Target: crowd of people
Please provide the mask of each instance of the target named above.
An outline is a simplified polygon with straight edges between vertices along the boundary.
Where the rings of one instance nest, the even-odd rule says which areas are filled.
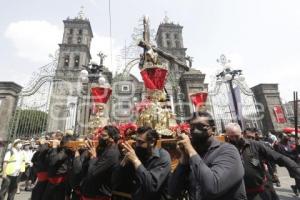
[[[190,126],[190,134],[179,134],[177,140],[178,162],[175,168],[172,168],[172,158],[167,150],[156,145],[160,138],[156,130],[149,127],[139,127],[135,132],[134,143],[123,140],[117,127],[110,125],[103,128],[97,144],[89,138],[85,138],[84,145],[74,149],[68,148],[66,144],[71,141],[82,141],[82,139],[69,134],[66,135],[60,132],[50,133],[34,142],[23,142],[17,139],[7,151],[3,162],[2,183],[0,193],[0,200],[7,195],[9,200],[13,200],[15,195],[18,191],[18,186],[23,177],[27,191],[32,189],[31,200],[124,200],[128,199],[139,200],[166,200],[170,199],[203,200],[213,199],[218,200],[275,200],[279,199],[274,189],[273,183],[280,187],[280,181],[277,175],[276,165],[286,167],[291,177],[295,179],[295,184],[291,187],[296,196],[300,190],[300,169],[298,163],[298,151],[295,144],[288,135],[282,134],[277,137],[271,133],[265,138],[261,138],[256,129],[247,129],[243,131],[237,123],[230,123],[226,125],[225,130],[226,143],[215,139],[215,121],[208,112],[195,112],[193,116],[188,122]]]

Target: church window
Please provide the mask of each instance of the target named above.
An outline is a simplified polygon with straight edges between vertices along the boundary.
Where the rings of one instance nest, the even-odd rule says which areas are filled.
[[[74,65],[75,67],[79,67],[80,61],[80,56],[78,55],[75,56]]]
[[[167,41],[167,48],[171,48],[171,42],[169,41]]]
[[[125,109],[129,109],[130,107],[130,102],[128,101],[123,101],[122,104],[122,108]]]
[[[181,42],[177,41],[174,43],[176,44],[176,48],[180,48],[180,43]]]
[[[79,45],[82,41],[82,38],[80,37],[77,38],[77,42]]]
[[[174,34],[174,39],[178,39],[178,35],[176,34]]]
[[[129,85],[122,85],[121,91],[124,92],[128,92],[130,90]]]
[[[64,65],[65,67],[69,66],[69,55],[66,55],[64,58]]]
[[[166,33],[166,38],[169,39],[170,38],[170,34],[168,33]]]
[[[69,29],[69,34],[73,34],[73,29]]]
[[[72,43],[72,37],[68,37],[68,39],[67,43],[70,44]]]
[[[82,29],[78,29],[80,30],[78,31],[79,35],[82,35]]]

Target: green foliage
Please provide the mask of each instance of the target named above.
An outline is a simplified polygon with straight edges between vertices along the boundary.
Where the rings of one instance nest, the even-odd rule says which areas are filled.
[[[17,110],[11,122],[10,126],[10,130],[11,136],[15,134],[16,137],[24,138],[28,137],[32,137],[34,135],[39,135],[46,130],[47,120],[47,113],[42,111],[32,110]]]

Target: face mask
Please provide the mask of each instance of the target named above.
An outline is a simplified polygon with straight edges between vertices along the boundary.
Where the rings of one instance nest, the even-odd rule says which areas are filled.
[[[102,154],[107,146],[107,139],[100,138],[102,139],[99,140],[99,144],[97,148],[97,154],[98,156]]]
[[[107,140],[102,138],[101,138],[99,142],[99,145],[102,147],[106,147],[107,145]]]
[[[245,142],[244,139],[240,138],[233,138],[235,139],[232,138],[227,140],[229,141],[228,142],[237,147],[238,148],[242,147],[243,146]]]
[[[146,160],[148,156],[149,155],[148,150],[147,148],[142,148],[144,147],[137,146],[135,149],[136,154],[139,159],[143,162],[146,161]]]
[[[197,149],[198,149],[204,146],[207,142],[210,136],[207,129],[202,126],[194,126],[196,127],[192,127],[191,132],[192,139],[191,140],[192,145]]]

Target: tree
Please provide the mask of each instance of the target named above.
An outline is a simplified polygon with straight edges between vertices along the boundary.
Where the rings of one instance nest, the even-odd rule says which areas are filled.
[[[142,48],[138,46],[139,41],[143,40],[143,34],[144,30],[143,23],[143,18],[145,17],[141,17],[138,21],[138,24],[135,28],[134,26],[133,32],[131,36],[131,41],[124,46],[121,50],[120,55],[118,55],[117,59],[118,59],[120,63],[122,63],[121,60],[124,60],[125,65],[132,60],[140,57],[140,54],[143,53],[143,49]],[[154,29],[150,29],[150,42],[153,46],[154,45],[156,44],[155,39],[155,35],[156,33]],[[117,70],[117,73],[122,73],[119,68],[119,70]]]
[[[42,132],[46,131],[47,121],[47,116],[48,116],[46,112],[35,110],[16,110],[15,114],[12,120],[10,126],[11,124],[10,129],[11,137],[14,135],[19,138],[30,138],[36,135],[40,135]]]

